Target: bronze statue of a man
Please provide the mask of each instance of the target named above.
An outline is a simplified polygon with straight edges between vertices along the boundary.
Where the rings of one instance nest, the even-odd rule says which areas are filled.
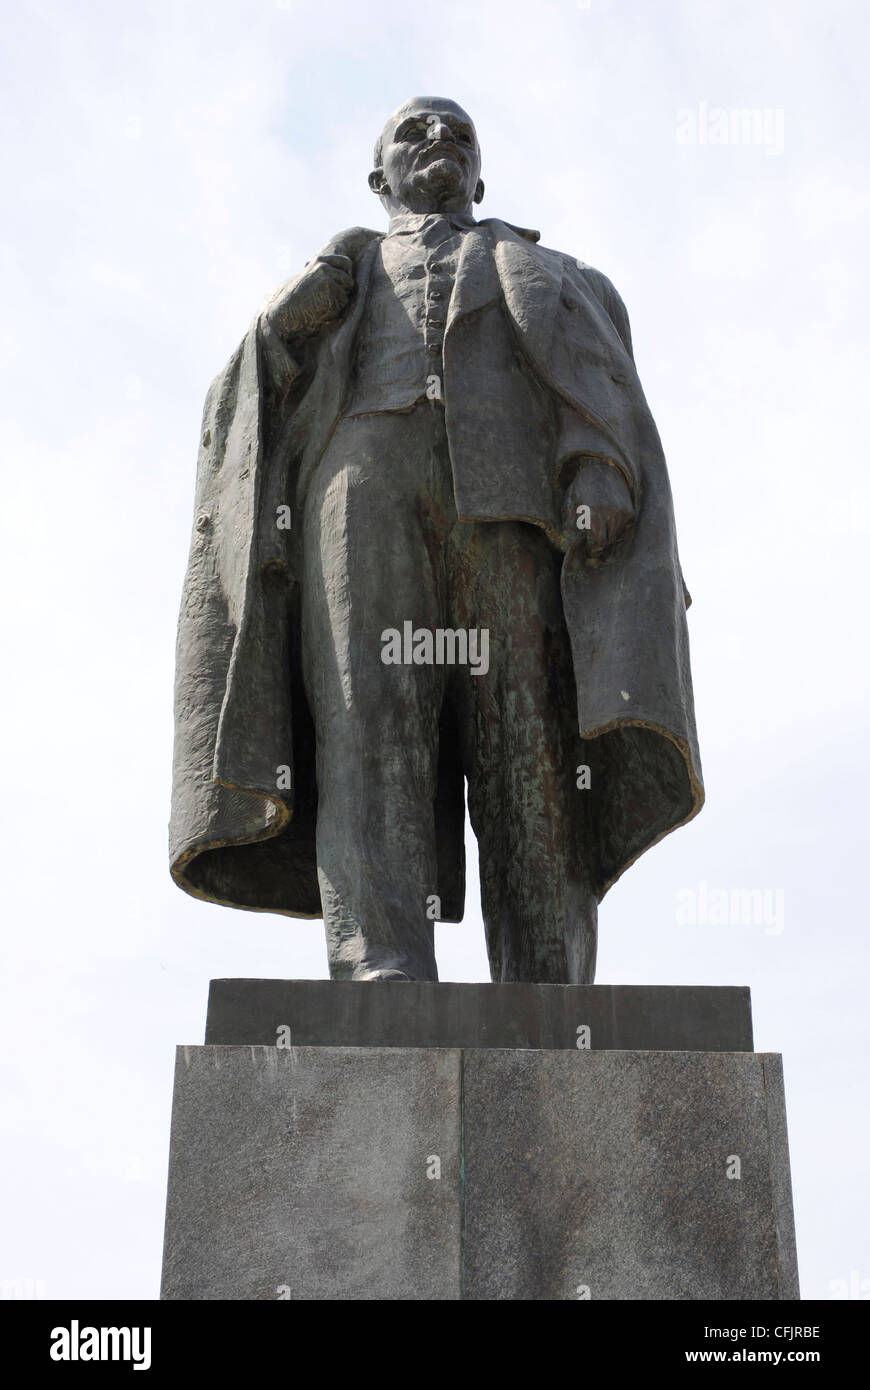
[[[338,235],[270,300],[209,392],[202,426],[194,532],[179,627],[171,862],[174,879],[196,897],[251,910],[324,918],[331,976],[361,980],[435,980],[434,922],[462,920],[465,790],[479,849],[482,904],[493,981],[593,982],[599,900],[642,851],[696,814],[704,801],[693,709],[683,586],[665,458],[636,373],[625,306],[607,277],[572,257],[540,246],[538,234],[472,212],[483,196],[477,135],[469,116],[453,101],[425,96],[401,105],[378,138],[370,184],[390,216],[387,233],[356,227]]]

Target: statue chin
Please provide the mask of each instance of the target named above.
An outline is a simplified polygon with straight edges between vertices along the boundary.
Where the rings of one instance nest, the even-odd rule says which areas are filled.
[[[421,195],[431,199],[434,207],[443,205],[445,199],[463,195],[463,177],[462,172],[454,161],[445,158],[436,161],[420,172],[414,180],[414,189],[419,199]]]

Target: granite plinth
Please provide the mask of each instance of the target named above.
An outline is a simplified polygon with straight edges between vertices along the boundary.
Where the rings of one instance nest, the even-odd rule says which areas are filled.
[[[781,1065],[777,1054],[617,1050],[305,1046],[284,1048],[253,1045],[178,1048],[174,1098],[162,1298],[344,1300],[795,1299],[798,1290]],[[392,994],[406,986],[368,986]]]
[[[162,1299],[205,1300],[351,1300],[448,1299],[456,1297],[461,1259],[459,1222],[460,1056],[456,1051],[435,1050],[179,1047],[177,1053],[162,1290]],[[440,1158],[441,1178],[426,1178],[427,1160],[432,1154]]]

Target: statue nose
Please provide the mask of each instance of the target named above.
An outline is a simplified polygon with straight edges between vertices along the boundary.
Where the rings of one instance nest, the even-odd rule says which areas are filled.
[[[435,120],[429,123],[428,132],[428,137],[432,142],[443,141],[450,141],[451,135],[449,127],[442,122]]]

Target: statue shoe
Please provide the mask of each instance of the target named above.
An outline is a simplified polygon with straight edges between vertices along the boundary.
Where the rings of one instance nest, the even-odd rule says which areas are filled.
[[[403,971],[396,969],[375,969],[357,976],[354,978],[370,981],[411,981],[412,977]]]

